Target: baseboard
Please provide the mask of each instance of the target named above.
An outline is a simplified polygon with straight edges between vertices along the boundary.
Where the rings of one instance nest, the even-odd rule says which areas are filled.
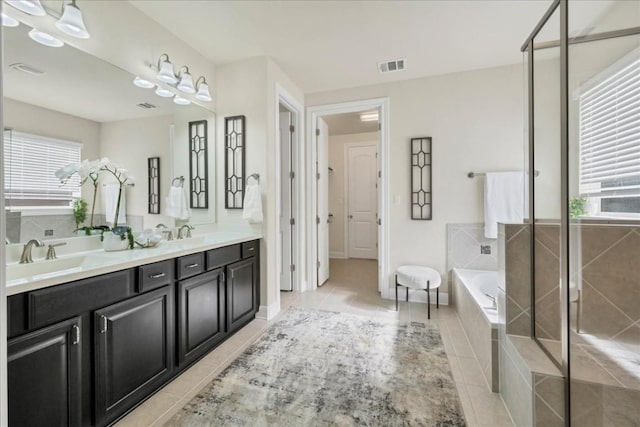
[[[423,290],[413,290],[409,289],[409,302],[427,303],[427,293]],[[449,297],[448,293],[444,292],[440,292],[439,299],[439,303],[442,305],[449,305]],[[395,300],[395,288],[389,288],[387,294],[382,297],[390,300]],[[401,287],[398,290],[398,301],[405,301],[406,289],[407,288]],[[430,291],[430,299],[431,305],[436,305],[436,291]]]
[[[330,252],[329,255],[330,258],[335,259],[346,259],[346,254],[343,252]]]
[[[280,303],[279,299],[268,305],[261,305],[255,317],[261,319],[269,320],[273,319],[280,311]]]

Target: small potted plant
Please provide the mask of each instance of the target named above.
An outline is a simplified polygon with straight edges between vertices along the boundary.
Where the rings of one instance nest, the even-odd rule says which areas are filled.
[[[80,225],[86,221],[87,215],[87,210],[88,204],[84,199],[80,198],[75,200],[73,204],[73,211],[74,219],[76,226],[76,230],[80,230]]]

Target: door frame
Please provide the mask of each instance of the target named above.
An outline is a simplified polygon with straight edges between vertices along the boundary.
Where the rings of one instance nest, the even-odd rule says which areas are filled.
[[[281,156],[282,152],[281,141],[279,136],[280,116],[280,103],[291,112],[294,129],[292,137],[292,145],[298,148],[292,163],[293,170],[295,174],[294,183],[294,199],[299,202],[292,204],[293,216],[295,220],[294,237],[295,247],[292,251],[292,262],[296,266],[292,276],[292,292],[299,292],[306,289],[305,277],[303,265],[305,243],[304,241],[305,223],[300,219],[304,217],[304,203],[302,203],[305,185],[305,179],[302,166],[304,165],[304,148],[301,143],[304,132],[304,108],[301,102],[276,81],[275,112],[275,186],[276,212],[275,216],[276,266],[281,266],[282,246],[278,237],[280,233],[280,222],[282,198],[281,192],[282,174]],[[278,286],[277,303],[280,308],[280,291]]]
[[[0,426],[8,425],[8,407],[7,374],[7,321],[0,321]],[[6,266],[6,245],[4,244],[6,236],[6,232],[4,224],[6,224],[6,216],[4,196],[0,198],[0,213],[2,220],[0,230],[0,258],[0,265]],[[7,319],[7,299],[6,276],[6,268],[0,269],[0,315],[2,319]],[[0,188],[4,188],[4,131],[3,138],[0,139],[0,172]],[[2,73],[0,73],[0,111],[4,112],[3,97]],[[2,43],[2,33],[0,30],[0,67],[3,67],[4,59]],[[4,113],[0,114],[0,127],[4,129],[3,117]],[[4,8],[0,5],[0,11]]]
[[[306,207],[310,213],[316,212],[316,195],[317,191],[313,175],[315,171],[314,165],[317,159],[316,151],[315,124],[318,117],[336,114],[368,111],[376,109],[380,110],[379,123],[380,141],[378,149],[381,178],[380,179],[380,193],[378,203],[382,208],[378,215],[381,220],[380,231],[380,238],[378,242],[378,261],[379,265],[378,288],[383,298],[388,298],[390,281],[389,274],[389,203],[389,117],[390,112],[389,97],[377,98],[307,107],[307,150],[305,174],[306,188]],[[307,215],[307,227],[309,234],[307,241],[307,290],[313,290],[317,288],[317,271],[314,267],[317,259],[317,244],[318,236],[314,226],[315,222],[315,215]]]
[[[344,252],[345,260],[349,258],[349,214],[349,168],[347,163],[348,159],[348,151],[350,147],[362,147],[375,146],[378,151],[380,148],[378,142],[368,141],[363,141],[361,142],[350,142],[343,144],[343,157],[345,162],[343,184],[343,197],[345,209],[343,213],[344,217],[345,230],[344,233]],[[376,200],[377,209],[379,205],[379,200]],[[379,212],[375,212],[380,216]],[[379,197],[378,193],[376,197]]]

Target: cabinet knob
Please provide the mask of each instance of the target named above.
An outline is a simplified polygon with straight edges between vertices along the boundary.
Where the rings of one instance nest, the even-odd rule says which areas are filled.
[[[80,342],[80,328],[79,326],[74,324],[72,327],[72,328],[74,332],[74,338],[72,342],[72,345],[78,345]]]

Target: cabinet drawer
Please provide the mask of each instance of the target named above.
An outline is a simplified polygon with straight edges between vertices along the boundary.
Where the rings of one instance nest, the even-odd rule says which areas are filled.
[[[176,259],[177,271],[177,278],[180,279],[188,278],[201,273],[204,271],[204,253],[200,253],[192,254],[181,257]]]
[[[134,269],[120,271],[106,274],[101,276],[89,278],[66,284],[29,292],[28,297],[29,329],[33,329],[66,319],[76,315],[102,307],[107,304],[119,301],[133,295],[134,285]]]
[[[173,260],[167,260],[138,267],[138,277],[137,288],[138,292],[144,292],[164,286],[170,283],[173,277]]]
[[[242,258],[244,259],[246,258],[255,256],[257,254],[259,245],[259,241],[257,240],[253,240],[255,241],[246,242],[242,243]]]
[[[237,261],[241,259],[241,248],[239,244],[234,245],[210,250],[206,252],[207,262],[207,270],[212,270],[226,265]]]

